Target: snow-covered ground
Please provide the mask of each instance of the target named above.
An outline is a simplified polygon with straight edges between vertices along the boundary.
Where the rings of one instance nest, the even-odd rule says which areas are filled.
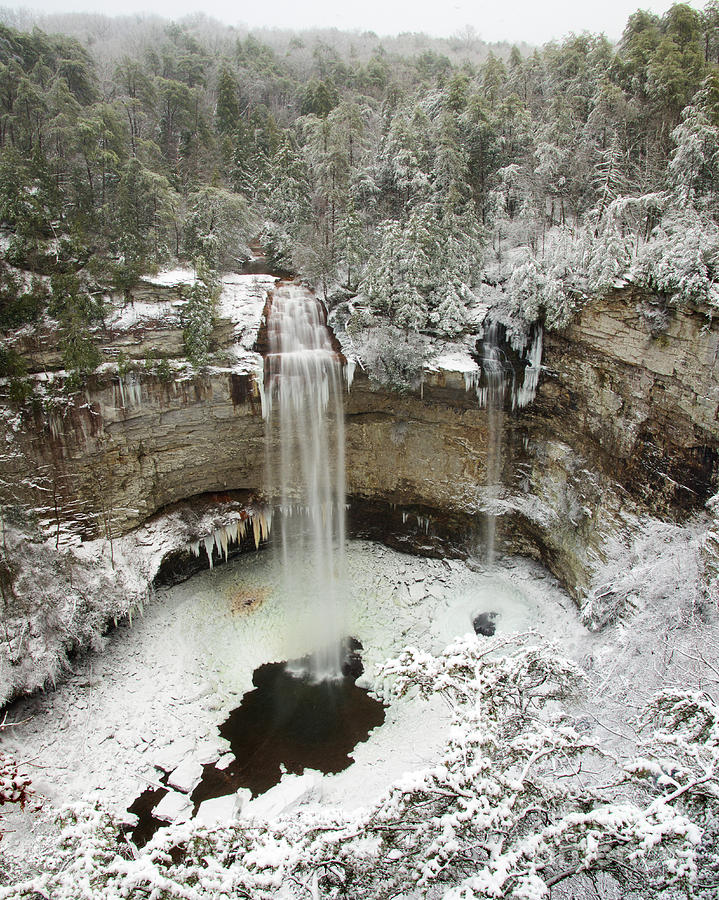
[[[259,664],[301,656],[310,648],[302,642],[300,598],[283,596],[282,579],[269,551],[251,553],[159,593],[142,617],[115,630],[105,651],[79,659],[73,675],[53,693],[36,696],[12,707],[10,719],[21,723],[3,732],[3,748],[29,765],[35,788],[44,799],[44,813],[14,809],[4,812],[3,854],[20,877],[57,846],[58,832],[49,815],[60,806],[92,793],[119,814],[148,786],[157,785],[163,772],[184,764],[174,780],[227,752],[217,729],[251,685],[252,673]],[[498,635],[531,630],[584,667],[590,689],[574,711],[600,744],[626,758],[634,751],[636,716],[644,702],[661,687],[702,685],[719,664],[719,628],[714,600],[700,601],[702,522],[691,528],[648,522],[637,533],[638,558],[626,550],[607,566],[607,581],[626,598],[624,616],[600,632],[587,632],[571,599],[540,565],[518,557],[501,560],[490,571],[475,562],[415,558],[363,540],[348,542],[346,557],[347,632],[362,641],[366,673],[359,682],[372,689],[375,666],[408,645],[437,653],[456,636],[471,632],[473,615],[495,611]],[[303,803],[351,811],[372,804],[405,773],[433,763],[447,736],[448,713],[445,706],[409,695],[387,707],[385,723],[354,749],[354,765],[335,775],[288,776],[258,810],[241,811],[273,816]]]
[[[11,717],[23,723],[6,731],[5,748],[17,758],[31,761],[35,789],[46,798],[45,812],[96,790],[115,811],[123,811],[147,786],[158,782],[162,771],[176,764],[214,761],[226,748],[216,729],[251,686],[253,670],[262,663],[300,656],[312,648],[302,645],[295,598],[282,596],[280,576],[269,552],[248,555],[161,592],[140,619],[116,629],[105,652],[80,659],[73,675],[53,693],[37,696],[14,706]],[[360,682],[371,688],[374,666],[409,644],[428,650],[440,650],[456,636],[472,630],[472,616],[482,612],[497,612],[497,633],[532,630],[562,643],[564,651],[582,657],[591,638],[581,626],[572,602],[539,565],[513,558],[488,571],[453,560],[442,561],[410,557],[368,542],[351,541],[347,549],[347,631],[362,641],[366,674]],[[342,773],[323,777],[312,793],[326,802],[352,808],[379,796],[393,779],[431,759],[442,740],[447,710],[415,699],[398,701],[387,710],[386,723],[354,750],[355,763]],[[3,849],[18,859],[37,850],[31,829],[39,820],[36,813],[12,811]]]
[[[149,284],[162,287],[175,287],[183,285],[192,286],[198,278],[194,269],[186,268],[175,268],[177,269],[161,271],[156,275],[146,275],[141,279]]]

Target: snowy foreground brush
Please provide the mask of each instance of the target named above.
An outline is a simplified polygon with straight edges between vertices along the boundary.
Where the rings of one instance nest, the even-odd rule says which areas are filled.
[[[136,898],[200,900],[236,898],[338,898],[445,897],[454,900],[483,897],[542,898],[563,884],[607,896],[716,895],[716,845],[719,747],[719,709],[706,693],[662,693],[647,711],[642,756],[623,765],[589,738],[587,721],[571,719],[567,706],[583,691],[583,671],[545,646],[533,646],[529,636],[484,640],[465,635],[437,656],[407,648],[380,668],[378,681],[387,702],[411,692],[425,698],[440,695],[451,709],[452,723],[435,764],[402,777],[371,807],[349,814],[326,808],[306,808],[273,822],[245,817],[229,825],[206,827],[190,823],[162,829],[140,852],[119,838],[119,828],[107,811],[88,802],[67,812],[61,848],[42,876],[0,891],[0,897],[62,900]]]

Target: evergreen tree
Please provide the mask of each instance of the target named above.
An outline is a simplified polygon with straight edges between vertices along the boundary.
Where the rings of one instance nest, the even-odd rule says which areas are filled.
[[[238,86],[235,78],[228,65],[224,62],[218,75],[217,84],[217,99],[215,107],[215,125],[219,133],[223,135],[230,135],[236,131],[240,114],[238,95]]]
[[[248,235],[254,223],[245,202],[241,196],[217,188],[206,187],[188,196],[188,212],[184,225],[184,249],[189,258],[201,257],[211,269],[231,269],[236,268],[250,255],[247,246]]]

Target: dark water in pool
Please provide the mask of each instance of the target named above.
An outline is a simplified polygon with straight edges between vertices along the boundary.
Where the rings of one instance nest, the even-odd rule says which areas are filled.
[[[366,740],[370,731],[384,722],[384,706],[357,686],[351,677],[314,682],[307,677],[298,677],[288,672],[286,663],[271,663],[258,667],[253,676],[254,689],[245,695],[240,705],[220,727],[220,734],[230,742],[230,749],[237,759],[226,770],[219,770],[212,766],[205,766],[203,779],[192,795],[192,801],[198,802],[233,792],[239,787],[249,788],[254,797],[280,781],[282,765],[289,772],[299,774],[308,768],[334,774],[348,767],[352,761],[349,754],[359,742]]]
[[[196,812],[201,802],[246,788],[255,796],[264,792],[279,782],[283,770],[300,775],[305,769],[315,769],[325,773],[335,773],[346,769],[352,762],[350,754],[357,744],[367,739],[370,731],[383,724],[385,716],[384,706],[355,684],[355,679],[361,670],[356,649],[347,656],[355,661],[345,669],[352,673],[335,680],[313,681],[309,676],[292,674],[296,667],[283,663],[268,663],[256,669],[253,675],[253,689],[244,695],[240,704],[219,728],[220,734],[229,741],[235,760],[223,771],[210,764],[203,767],[203,779],[191,795]],[[128,809],[139,816],[138,825],[132,830],[131,839],[141,847],[161,825],[150,814],[165,793],[147,790]]]
[[[135,814],[139,818],[136,826],[128,828],[124,825],[122,829],[137,847],[142,847],[149,841],[158,829],[167,823],[158,820],[152,814],[153,810],[167,793],[168,789],[159,787],[148,787],[138,796],[128,808],[128,812]],[[165,774],[158,782],[165,785],[169,776]]]

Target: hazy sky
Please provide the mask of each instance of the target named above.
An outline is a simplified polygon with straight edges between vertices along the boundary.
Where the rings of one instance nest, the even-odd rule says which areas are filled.
[[[340,0],[243,0],[144,0],[104,0],[32,0],[17,3],[12,0],[0,0],[0,5],[13,8],[29,7],[42,12],[87,11],[115,14],[142,12],[176,18],[199,10],[230,24],[262,25],[297,28],[321,26],[374,31],[381,35],[410,31],[420,31],[439,36],[449,36],[470,25],[487,41],[506,40],[540,44],[573,31],[605,32],[611,40],[619,37],[629,15],[639,7],[663,14],[671,5],[671,0],[610,0],[588,3],[576,0],[497,0],[474,2],[468,0],[355,0],[351,3]],[[689,3],[699,10],[704,6],[704,0]]]

